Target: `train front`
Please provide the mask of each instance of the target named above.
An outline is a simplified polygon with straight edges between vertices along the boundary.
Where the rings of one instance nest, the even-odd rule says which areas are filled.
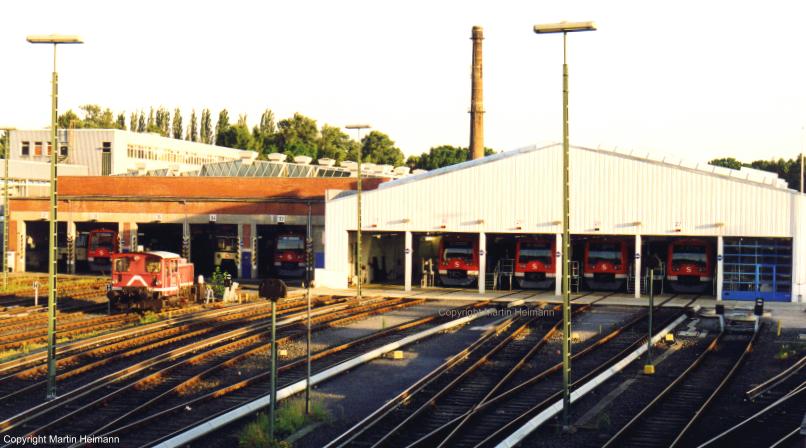
[[[446,236],[442,238],[440,245],[439,270],[439,278],[442,285],[447,286],[469,286],[478,280],[479,272],[478,243],[477,239],[465,237]]]
[[[585,246],[583,274],[588,288],[594,290],[615,291],[625,286],[628,268],[627,244],[623,241],[606,239],[600,240],[593,239],[586,241]]]
[[[516,257],[514,273],[520,288],[529,288],[548,289],[553,287],[555,283],[556,272],[555,241],[544,238],[526,238],[517,240],[516,247]]]
[[[89,268],[91,272],[108,272],[111,267],[111,258],[112,254],[118,251],[118,235],[116,231],[108,229],[97,229],[89,232],[87,252],[86,256]]]
[[[673,292],[682,293],[703,293],[712,287],[713,277],[712,255],[709,244],[703,240],[692,239],[672,242],[669,246],[667,260],[667,279]]]
[[[154,302],[160,302],[154,289],[158,289],[162,286],[161,271],[161,258],[145,253],[118,253],[111,256],[111,286],[107,294],[111,307],[118,310],[126,311],[134,309],[150,309],[155,307]]]
[[[306,265],[305,254],[305,246],[304,235],[297,233],[287,233],[279,236],[276,241],[274,251],[274,269],[278,276],[288,278],[301,278],[304,274]]]

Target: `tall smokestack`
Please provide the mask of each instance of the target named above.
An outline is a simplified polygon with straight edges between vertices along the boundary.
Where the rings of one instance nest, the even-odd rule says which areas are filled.
[[[484,157],[483,104],[482,58],[482,51],[483,29],[479,26],[473,26],[472,31],[473,50],[472,63],[471,109],[470,110],[471,121],[470,136],[470,151],[471,159],[478,159]]]

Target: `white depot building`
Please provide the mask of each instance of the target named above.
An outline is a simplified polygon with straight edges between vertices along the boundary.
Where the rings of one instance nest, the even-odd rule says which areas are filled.
[[[647,267],[652,262],[656,281],[671,292],[686,291],[692,278],[710,285],[696,293],[727,300],[749,300],[800,301],[806,276],[806,199],[774,174],[750,169],[734,170],[643,153],[571,147],[570,221],[574,287],[583,289],[599,280],[623,280],[621,287],[638,297],[646,293]],[[362,278],[371,283],[401,284],[406,290],[422,282],[429,270],[450,277],[450,266],[441,266],[441,256],[448,256],[446,241],[463,240],[468,262],[475,265],[459,275],[479,273],[481,280],[467,285],[483,292],[497,283],[507,288],[501,273],[517,276],[505,261],[517,259],[523,238],[542,241],[549,255],[541,262],[555,271],[542,273],[545,279],[559,278],[562,229],[562,146],[558,144],[510,151],[381,184],[378,189],[362,193]],[[325,268],[316,271],[319,285],[342,288],[355,279],[356,193],[332,191],[326,204]],[[559,284],[549,286],[559,294]]]
[[[88,175],[136,174],[156,170],[167,170],[176,174],[191,171],[197,171],[205,164],[256,158],[257,154],[253,152],[164,137],[157,134],[108,129],[59,129],[59,156],[62,163],[87,166]],[[11,132],[10,144],[12,160],[36,161],[48,162],[50,151],[50,130],[17,130]]]

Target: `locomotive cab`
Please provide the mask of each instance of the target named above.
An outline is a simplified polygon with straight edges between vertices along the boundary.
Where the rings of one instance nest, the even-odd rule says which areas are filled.
[[[86,258],[91,272],[108,272],[111,267],[111,260],[110,258],[113,253],[118,252],[118,235],[116,231],[108,229],[95,229],[88,232],[87,241]]]
[[[194,276],[193,265],[183,258],[176,254],[165,252],[138,252],[112,254],[111,288],[108,293],[111,307],[121,310],[160,310],[166,303],[185,301],[191,297]]]

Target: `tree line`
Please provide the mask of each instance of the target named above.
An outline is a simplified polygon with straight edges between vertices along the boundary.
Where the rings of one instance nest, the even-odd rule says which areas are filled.
[[[269,153],[282,153],[292,157],[299,155],[309,156],[314,159],[329,158],[337,161],[356,160],[359,148],[364,162],[397,166],[406,165],[413,169],[434,169],[468,160],[470,155],[467,148],[445,145],[433,147],[420,155],[404,159],[404,154],[387,134],[377,130],[372,130],[362,137],[359,144],[339,127],[325,124],[318,128],[316,120],[299,113],[287,118],[277,120],[271,108],[264,110],[257,125],[250,127],[246,115],[241,113],[232,123],[228,109],[220,110],[214,127],[211,110],[204,108],[198,115],[195,109],[191,112],[188,122],[184,122],[181,110],[177,107],[173,112],[163,107],[150,107],[148,113],[142,110],[128,114],[114,112],[95,104],[80,105],[80,116],[71,109],[58,116],[58,127],[63,128],[89,128],[116,129],[159,134],[165,137],[241,149],[258,151],[260,159],[265,159]],[[486,148],[486,154],[492,154],[493,150]]]
[[[712,165],[738,170],[742,167],[746,167],[774,173],[787,182],[790,188],[800,190],[800,156],[792,159],[782,159],[784,158],[765,160],[758,160],[748,163],[742,162],[732,157],[718,158],[707,162]]]

